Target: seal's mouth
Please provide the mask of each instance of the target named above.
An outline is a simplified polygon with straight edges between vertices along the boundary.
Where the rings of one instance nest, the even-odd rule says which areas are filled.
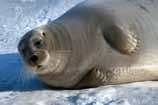
[[[20,54],[22,58],[24,63],[26,66],[26,68],[27,66],[29,71],[30,69],[32,73],[37,74],[42,74],[48,72],[47,69],[49,65],[50,60],[50,56],[47,50],[41,50],[39,51],[35,51],[31,53],[25,52],[25,53],[20,51]]]
[[[37,67],[39,70],[42,66],[43,65],[37,65]]]
[[[29,66],[34,67],[38,68],[36,69],[38,70],[44,67],[48,64],[49,59],[49,55],[48,52],[43,50],[43,51],[34,52],[31,54],[29,55],[31,56],[27,56],[29,57],[25,59],[27,59],[26,62]]]

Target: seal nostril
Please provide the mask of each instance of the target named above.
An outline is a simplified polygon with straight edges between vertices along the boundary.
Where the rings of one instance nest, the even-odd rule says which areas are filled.
[[[34,64],[35,63],[38,61],[38,56],[34,55],[33,54],[30,58],[30,62],[31,60]]]

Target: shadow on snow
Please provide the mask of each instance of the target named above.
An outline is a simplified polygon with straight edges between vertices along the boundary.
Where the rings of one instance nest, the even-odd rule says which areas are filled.
[[[1,54],[0,57],[0,91],[26,91],[41,90],[46,89],[47,85],[46,87],[38,78],[34,76],[30,76],[30,75],[26,73],[26,69],[25,71],[24,68],[22,61],[21,63],[20,55],[17,53],[13,53],[11,54]]]

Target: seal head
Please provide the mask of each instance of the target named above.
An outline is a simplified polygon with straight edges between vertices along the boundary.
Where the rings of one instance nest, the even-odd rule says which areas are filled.
[[[66,58],[64,52],[65,51],[61,51],[60,43],[57,40],[55,36],[50,28],[46,26],[41,26],[43,27],[39,27],[30,31],[23,36],[18,45],[18,49],[24,61],[24,62],[27,66],[34,74],[41,75],[54,72],[53,73],[55,74],[61,72],[62,72],[62,70],[66,64],[65,59]]]

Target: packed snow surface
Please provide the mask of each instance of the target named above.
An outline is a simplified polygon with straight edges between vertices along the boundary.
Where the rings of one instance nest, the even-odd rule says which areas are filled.
[[[0,105],[158,105],[158,82],[150,82],[152,81],[121,85],[109,86],[104,86],[96,88],[91,89],[79,90],[54,90],[50,89],[36,77],[27,72],[26,72],[25,68],[17,51],[17,45],[20,38],[29,30],[46,23],[52,21],[60,16],[68,10],[83,0],[0,0],[0,60]]]

